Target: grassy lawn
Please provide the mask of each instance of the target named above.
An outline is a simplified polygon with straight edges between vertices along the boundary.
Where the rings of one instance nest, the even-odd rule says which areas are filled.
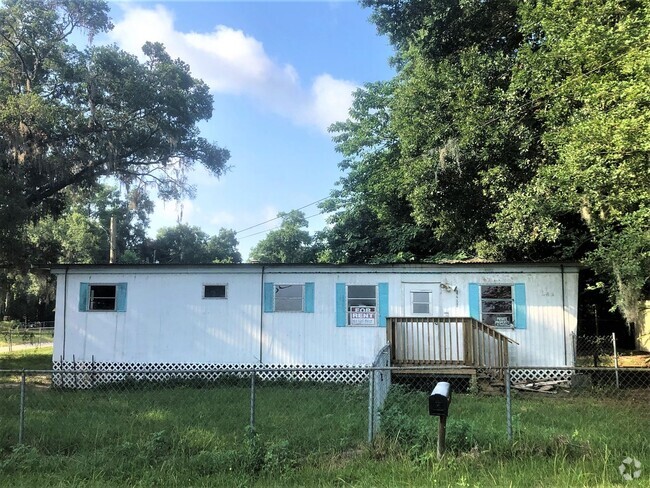
[[[38,370],[52,370],[52,362],[53,346],[47,347],[41,347],[37,349],[32,349],[19,351],[0,353],[0,370],[15,369]]]
[[[515,393],[512,404],[514,443],[506,441],[504,397],[454,394],[447,431],[448,452],[441,462],[435,458],[437,419],[427,416],[427,393],[393,387],[383,413],[382,432],[372,447],[366,444],[368,387],[350,385],[259,382],[256,389],[255,434],[247,430],[250,418],[250,385],[247,380],[228,376],[217,382],[156,385],[144,383],[118,383],[101,389],[72,391],[51,389],[49,374],[27,377],[24,445],[17,447],[20,393],[17,374],[0,376],[0,486],[360,486],[440,486],[471,487],[494,486],[541,487],[556,486],[603,487],[607,486],[650,487],[650,416],[648,409],[650,390],[620,391],[624,396],[593,392],[580,397]],[[50,370],[52,349],[0,354],[0,369]],[[617,468],[628,455],[641,461],[643,469],[640,479],[625,483]]]
[[[597,397],[568,397],[514,396],[513,403],[515,441],[509,444],[505,435],[505,407],[503,398],[456,394],[453,398],[447,432],[448,453],[440,463],[435,456],[437,420],[426,415],[427,394],[394,388],[384,410],[382,434],[372,447],[366,444],[368,391],[365,386],[259,383],[256,396],[256,435],[246,430],[250,416],[250,392],[247,382],[233,377],[208,385],[167,385],[166,389],[149,385],[114,385],[109,389],[89,391],[58,391],[33,384],[26,390],[25,445],[16,449],[19,391],[8,386],[0,397],[3,421],[0,425],[0,486],[459,486],[463,487],[486,486],[650,486],[650,447],[647,440],[650,424],[646,398],[603,401]],[[645,470],[640,479],[625,484],[617,468],[628,455],[640,460]]]

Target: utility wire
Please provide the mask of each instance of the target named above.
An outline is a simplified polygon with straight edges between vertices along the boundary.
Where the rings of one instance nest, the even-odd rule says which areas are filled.
[[[278,225],[276,226],[271,228],[253,233],[246,236],[240,237],[238,237],[238,240],[247,239],[247,238],[266,233],[271,231],[276,230],[282,227],[282,225]],[[312,218],[323,214],[327,212],[322,211],[322,212],[317,213],[304,218],[308,220]]]
[[[246,231],[277,220],[283,217],[278,216],[277,215],[276,217],[260,223],[254,225],[238,231],[236,231],[236,235]],[[326,200],[331,197],[328,196],[320,199],[308,204],[293,210],[302,210]]]

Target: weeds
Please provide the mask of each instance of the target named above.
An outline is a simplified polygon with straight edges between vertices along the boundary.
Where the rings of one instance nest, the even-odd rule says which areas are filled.
[[[11,435],[18,425],[0,424],[0,485],[17,486],[348,486],[608,486],[621,481],[617,467],[629,454],[650,467],[650,450],[645,436],[650,427],[644,405],[603,402],[592,397],[559,399],[516,397],[512,403],[517,426],[513,444],[505,437],[505,411],[502,398],[467,394],[454,395],[447,424],[447,455],[439,462],[435,454],[438,419],[427,414],[427,393],[394,385],[382,412],[382,432],[372,446],[365,444],[368,389],[344,386],[330,387],[268,384],[260,382],[257,393],[256,430],[247,429],[250,400],[247,389],[234,385],[195,389],[184,383],[162,389],[60,392],[42,388],[27,392],[26,439],[32,445],[12,446]],[[14,392],[0,398],[2,412],[13,411],[18,398]]]

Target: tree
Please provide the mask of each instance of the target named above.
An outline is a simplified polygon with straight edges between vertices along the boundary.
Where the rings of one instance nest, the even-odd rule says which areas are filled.
[[[325,251],[319,259],[329,262],[363,263],[372,262],[405,262],[435,254],[441,250],[441,244],[427,227],[417,225],[412,216],[413,209],[405,196],[404,174],[399,165],[400,149],[398,138],[390,125],[390,104],[395,86],[394,82],[382,83],[370,83],[357,91],[347,121],[334,124],[331,129],[337,150],[344,157],[339,166],[346,174],[339,182],[340,188],[332,192],[331,198],[321,205],[322,210],[334,213],[329,219],[330,227],[317,235],[324,242]]]
[[[168,227],[159,229],[154,242],[153,247],[155,251],[155,261],[163,264],[180,263],[198,264],[199,263],[209,263],[211,260],[208,254],[207,247],[209,236],[198,227],[184,224],[180,224],[174,227]]]
[[[86,215],[95,221],[97,230],[100,235],[100,247],[99,254],[94,262],[108,262],[110,242],[111,217],[115,220],[116,245],[116,251],[118,262],[122,262],[124,254],[129,250],[129,261],[146,262],[146,234],[149,224],[149,215],[153,212],[154,206],[148,194],[141,188],[134,188],[125,193],[114,187],[106,184],[99,184],[89,189],[75,192],[72,196],[70,206],[76,211]]]
[[[547,2],[521,5],[521,29],[528,41],[519,52],[512,88],[528,91],[536,106],[535,116],[544,129],[542,142],[549,159],[547,164],[539,167],[529,184],[518,189],[497,216],[493,225],[502,241],[516,240],[524,244],[542,241],[554,242],[564,233],[563,224],[567,215],[580,218],[587,231],[582,242],[581,256],[606,285],[613,302],[631,323],[637,320],[639,302],[650,280],[650,79],[650,13],[642,1],[604,0],[596,2],[569,2],[565,0],[552,0]]]
[[[180,60],[172,60],[160,43],[146,43],[142,49],[147,59],[143,62],[114,46],[88,46],[78,50],[70,41],[70,36],[82,28],[90,38],[111,28],[106,2],[96,0],[9,0],[0,6],[0,175],[0,221],[3,225],[3,237],[11,238],[0,244],[0,260],[6,262],[26,261],[29,257],[15,253],[20,249],[20,230],[26,222],[62,211],[62,190],[89,187],[104,176],[113,176],[129,188],[137,183],[142,188],[155,187],[162,198],[173,198],[192,191],[185,180],[187,171],[197,161],[217,176],[222,175],[229,152],[198,136],[197,122],[211,118],[212,98],[205,83],[192,77],[189,66]]]
[[[638,301],[648,290],[650,263],[649,156],[650,23],[645,3],[626,0],[516,2],[509,0],[486,2],[403,0],[362,0],[371,9],[379,31],[388,35],[396,49],[394,62],[399,72],[391,82],[357,91],[348,121],[334,125],[336,145],[344,157],[341,167],[347,171],[327,208],[338,209],[326,234],[340,260],[369,261],[385,255],[416,260],[435,259],[438,252],[503,260],[581,260],[594,270],[627,320],[635,321]],[[412,247],[412,241],[399,236],[430,235],[429,246]],[[381,239],[382,234],[397,246],[391,249]],[[391,221],[385,208],[398,209]],[[355,244],[343,243],[349,237]]]
[[[221,228],[217,235],[212,236],[208,239],[207,246],[207,251],[213,263],[242,263],[242,258],[240,252],[236,249],[239,243],[236,237],[236,233],[234,230]]]
[[[283,220],[279,229],[270,231],[266,237],[253,247],[250,253],[250,260],[265,263],[310,263],[315,261],[316,257],[312,245],[312,239],[308,231],[303,229],[308,226],[308,222],[303,212],[294,210],[287,213],[281,212],[277,216]]]

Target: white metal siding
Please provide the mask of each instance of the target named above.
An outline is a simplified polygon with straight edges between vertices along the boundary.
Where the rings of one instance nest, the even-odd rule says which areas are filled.
[[[67,276],[67,299],[64,301],[65,275],[63,270],[58,270],[54,360],[63,356],[63,333],[65,329],[65,360],[127,362],[204,363],[318,365],[370,364],[386,341],[386,327],[370,326],[336,327],[336,283],[366,285],[389,284],[389,316],[408,316],[410,312],[405,305],[405,290],[414,283],[436,284],[434,299],[444,303],[445,316],[469,316],[468,283],[526,284],[527,330],[498,329],[520,344],[510,346],[511,364],[522,366],[560,366],[573,364],[570,334],[576,330],[577,296],[577,269],[565,273],[565,314],[562,313],[562,289],[560,267],[533,269],[494,266],[414,267],[275,267],[261,275],[261,268],[243,266],[186,268],[145,266],[134,269],[117,265],[112,267],[72,267]],[[285,283],[315,283],[314,313],[286,312],[262,313],[262,282]],[[79,289],[82,282],[109,283],[126,282],[128,287],[126,312],[82,312],[78,311]],[[227,299],[202,299],[203,284],[227,284]],[[260,345],[260,328],[263,339]]]

